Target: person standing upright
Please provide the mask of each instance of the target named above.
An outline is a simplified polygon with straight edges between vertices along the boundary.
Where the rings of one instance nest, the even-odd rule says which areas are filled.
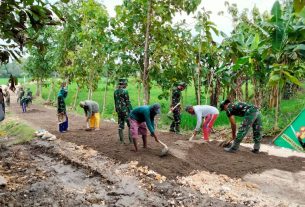
[[[181,114],[181,105],[176,105],[179,104],[181,100],[181,91],[183,91],[186,87],[187,86],[185,82],[180,82],[177,87],[174,87],[172,91],[171,106],[170,105],[172,113],[173,111],[173,116],[174,120],[172,122],[170,126],[170,132],[174,132],[178,134],[180,133],[180,129],[181,117],[180,112]]]
[[[68,118],[66,110],[65,98],[67,97],[68,93],[66,86],[66,82],[63,82],[61,86],[60,90],[58,94],[57,112],[59,125],[59,131],[62,133],[67,131],[68,129]]]
[[[118,117],[118,129],[119,139],[121,143],[124,143],[124,136],[123,131],[125,127],[125,123],[127,124],[129,133],[129,142],[132,143],[132,139],[130,133],[130,124],[128,120],[128,116],[130,112],[132,109],[132,107],[127,89],[126,90],[127,84],[127,79],[119,79],[118,88],[114,91],[114,95],[115,109],[117,113]]]

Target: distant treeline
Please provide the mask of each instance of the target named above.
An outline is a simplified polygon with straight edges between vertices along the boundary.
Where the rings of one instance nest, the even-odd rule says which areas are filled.
[[[19,77],[23,77],[25,73],[24,72],[22,69],[22,64],[19,63],[15,61],[13,62],[11,62],[5,65],[1,65],[0,68],[0,77],[4,78],[8,78],[11,74],[14,76]]]

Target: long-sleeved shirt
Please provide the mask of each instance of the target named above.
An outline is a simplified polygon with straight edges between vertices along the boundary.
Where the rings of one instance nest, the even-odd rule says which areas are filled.
[[[98,113],[99,111],[99,106],[97,102],[89,100],[87,100],[85,101],[84,110],[86,115],[89,119],[94,113]]]
[[[117,88],[114,93],[115,109],[117,113],[129,113],[132,109],[132,108],[128,92],[127,90],[122,88]]]
[[[173,88],[171,103],[171,107],[174,107],[180,102],[181,98],[181,90],[180,90],[176,87]]]
[[[154,134],[155,129],[154,122],[154,118],[156,114],[153,110],[150,109],[153,107],[149,106],[141,106],[133,109],[129,115],[130,118],[135,120],[139,122],[146,122],[146,124],[151,134]]]
[[[197,122],[195,130],[198,131],[199,131],[202,123],[202,119],[208,115],[210,114],[214,115],[215,114],[219,114],[219,113],[218,109],[212,106],[208,105],[195,105],[197,106],[193,106],[195,114],[197,118]]]

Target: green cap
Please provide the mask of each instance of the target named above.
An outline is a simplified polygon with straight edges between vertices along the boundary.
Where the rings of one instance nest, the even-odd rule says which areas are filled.
[[[187,84],[185,82],[181,82],[177,85],[179,86],[183,86],[182,87],[186,88]]]
[[[118,82],[119,85],[127,85],[128,80],[125,78],[120,78]]]

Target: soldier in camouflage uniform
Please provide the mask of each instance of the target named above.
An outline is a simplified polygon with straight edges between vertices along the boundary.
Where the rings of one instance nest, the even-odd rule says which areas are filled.
[[[180,103],[181,99],[181,91],[183,91],[186,87],[186,83],[182,82],[178,84],[178,86],[173,88],[172,95],[171,107],[172,113],[173,111],[173,116],[174,120],[172,122],[170,126],[170,130],[171,132],[180,133],[180,127],[181,117],[180,113],[181,109],[181,105],[177,107],[173,110],[172,109],[174,107],[179,103]]]
[[[225,151],[230,152],[236,152],[239,148],[239,146],[243,139],[246,135],[252,125],[253,132],[254,148],[252,151],[254,153],[258,153],[260,148],[260,143],[262,136],[262,124],[261,115],[259,109],[255,106],[240,102],[232,103],[227,99],[220,104],[220,109],[222,110],[220,111],[225,110],[227,115],[229,118],[231,124],[232,132],[232,138],[234,141],[230,148],[225,148]],[[239,128],[237,135],[236,134],[236,125],[234,116],[244,117],[241,125]]]
[[[128,116],[132,108],[130,101],[128,92],[126,88],[127,86],[127,79],[119,79],[119,82],[118,87],[115,91],[114,93],[115,109],[118,115],[118,123],[119,127],[118,130],[119,138],[121,143],[124,143],[124,139],[123,132],[125,126],[125,122],[126,122],[129,129],[130,125],[128,120]],[[129,133],[129,139],[130,143],[132,143],[132,139],[130,135],[130,130]]]

